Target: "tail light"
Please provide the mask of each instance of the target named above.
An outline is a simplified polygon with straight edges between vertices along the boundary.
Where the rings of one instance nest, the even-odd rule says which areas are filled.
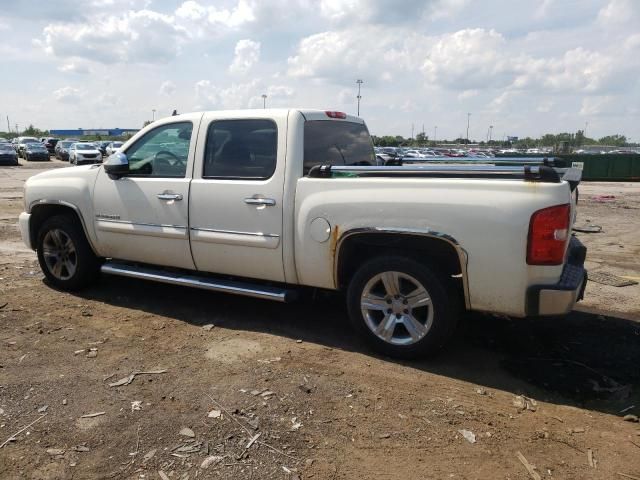
[[[341,119],[346,119],[347,117],[346,113],[342,112],[334,111],[325,111],[325,113],[328,117],[332,118]]]
[[[565,251],[569,236],[570,222],[570,204],[563,204],[539,210],[532,215],[530,222],[528,238],[527,259],[527,264],[532,265],[559,265],[563,263]]]

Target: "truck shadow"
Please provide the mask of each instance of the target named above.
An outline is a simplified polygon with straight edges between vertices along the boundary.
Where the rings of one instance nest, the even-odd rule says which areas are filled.
[[[640,403],[640,322],[575,310],[565,319],[524,319],[512,320],[471,313],[463,318],[451,343],[443,353],[434,359],[414,361],[385,360],[423,371],[458,379],[482,386],[530,396],[548,402],[573,405],[614,414],[631,405]],[[357,337],[349,326],[343,299],[339,295],[320,293],[288,305],[253,299],[106,276],[98,286],[82,292],[82,297],[136,310],[170,317],[198,326],[210,323],[229,329],[261,332],[310,342],[334,348],[376,356]]]

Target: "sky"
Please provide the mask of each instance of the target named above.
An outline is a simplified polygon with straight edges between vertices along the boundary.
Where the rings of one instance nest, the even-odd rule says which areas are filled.
[[[357,113],[357,79],[362,79],[360,113],[373,135],[412,135],[424,130],[431,139],[465,137],[468,119],[470,139],[486,140],[491,124],[493,140],[508,136],[524,137],[586,129],[587,136],[596,138],[615,133],[626,135],[631,141],[640,141],[640,0],[81,0],[0,0],[0,57],[4,71],[0,79],[0,130],[5,130],[7,114],[13,128],[32,124],[41,129],[94,128],[140,128],[145,120],[188,111],[262,108],[265,94],[267,107],[304,107]]]

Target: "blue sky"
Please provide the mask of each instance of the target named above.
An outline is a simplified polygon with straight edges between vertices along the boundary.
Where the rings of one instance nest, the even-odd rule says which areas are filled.
[[[489,125],[494,125],[493,136],[537,136],[548,132],[575,131],[587,127],[587,135],[598,137],[618,132],[640,142],[640,0],[275,0],[181,1],[159,0],[0,0],[0,54],[5,71],[0,80],[0,119],[5,130],[5,116],[22,127],[30,123],[42,128],[140,127],[156,109],[156,117],[187,111],[261,107],[264,93],[269,107],[311,107],[356,113],[356,79],[363,79],[361,113],[372,133],[410,136],[413,123],[416,134],[424,126],[427,135],[452,138],[466,134],[467,115],[470,111],[470,138],[485,139]]]

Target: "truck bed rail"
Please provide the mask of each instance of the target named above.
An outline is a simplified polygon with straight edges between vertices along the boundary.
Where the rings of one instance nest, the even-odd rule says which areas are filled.
[[[312,178],[376,177],[419,177],[442,178],[471,178],[494,179],[522,179],[528,181],[534,181],[552,183],[558,183],[562,181],[559,171],[552,167],[543,165],[505,166],[481,165],[438,165],[392,166],[351,166],[317,165],[309,171],[308,176]]]

